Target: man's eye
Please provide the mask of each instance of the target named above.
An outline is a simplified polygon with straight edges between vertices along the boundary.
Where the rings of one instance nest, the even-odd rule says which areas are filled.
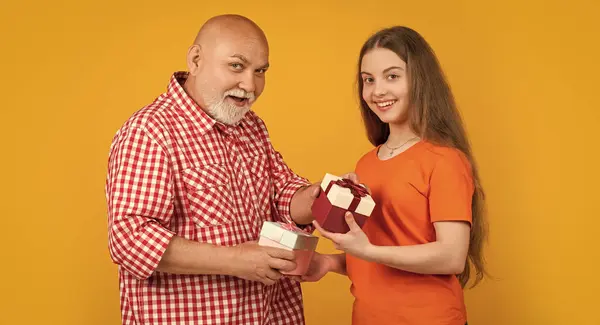
[[[232,67],[237,70],[241,69],[243,68],[242,64],[236,63],[232,63],[231,66]]]

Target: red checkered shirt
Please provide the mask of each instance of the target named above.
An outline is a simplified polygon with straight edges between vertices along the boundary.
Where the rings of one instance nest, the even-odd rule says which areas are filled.
[[[265,123],[251,110],[237,126],[227,126],[212,119],[186,94],[182,85],[188,75],[184,72],[177,72],[172,76],[166,92],[131,117],[116,134],[111,145],[106,189],[109,223],[109,249],[111,257],[119,266],[121,308],[123,324],[272,324],[291,325],[304,324],[301,286],[285,277],[272,286],[224,275],[183,275],[162,273],[155,270],[171,238],[175,234],[191,240],[223,246],[232,246],[258,238],[264,220],[274,220],[292,223],[289,209],[293,193],[300,187],[309,184],[307,180],[294,174],[271,145]]]

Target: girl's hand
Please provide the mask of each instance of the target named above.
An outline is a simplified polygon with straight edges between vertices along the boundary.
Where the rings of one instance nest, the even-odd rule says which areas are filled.
[[[311,282],[315,282],[321,280],[327,273],[331,271],[331,263],[327,255],[323,255],[315,252],[311,261],[308,269],[305,275],[301,276],[301,281]]]
[[[346,234],[333,233],[326,231],[319,225],[317,221],[313,221],[313,223],[316,228],[322,235],[324,237],[332,241],[337,249],[362,259],[367,260],[369,259],[369,253],[374,247],[370,242],[367,236],[356,222],[351,212],[347,212],[345,215],[345,220],[348,225],[350,230]]]

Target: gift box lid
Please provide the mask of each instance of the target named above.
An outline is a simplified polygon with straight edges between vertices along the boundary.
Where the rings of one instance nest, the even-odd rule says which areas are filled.
[[[349,209],[355,197],[350,188],[334,184],[330,188],[329,186],[331,182],[334,182],[339,180],[343,180],[343,178],[327,173],[321,183],[321,187],[324,192],[329,188],[329,192],[327,194],[327,198],[332,205],[345,209]],[[353,186],[361,186],[365,194],[360,199],[358,205],[354,210],[354,212],[365,216],[370,216],[375,206],[375,203],[371,196],[367,193],[364,187],[365,186],[353,184]]]
[[[306,232],[295,226],[290,224],[286,224],[278,222],[266,221],[263,225],[261,231],[260,236],[270,239],[292,249],[315,250],[319,238]]]

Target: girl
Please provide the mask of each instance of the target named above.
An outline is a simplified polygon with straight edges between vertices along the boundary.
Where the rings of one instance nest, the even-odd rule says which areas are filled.
[[[328,233],[315,222],[315,226],[325,238],[330,239],[345,254],[316,256],[310,270],[303,280],[316,281],[329,272],[347,274],[352,282],[351,292],[355,298],[352,317],[354,325],[372,324],[383,325],[464,325],[467,319],[462,290],[470,278],[472,267],[475,272],[474,286],[486,275],[482,250],[486,229],[484,218],[484,197],[468,140],[452,94],[434,52],[420,34],[407,27],[394,27],[379,31],[368,39],[360,51],[358,78],[359,94],[363,119],[369,139],[375,148],[360,159],[356,167],[356,175],[370,190],[377,206],[363,228],[358,227],[350,213],[345,216],[351,231],[345,234]]]

